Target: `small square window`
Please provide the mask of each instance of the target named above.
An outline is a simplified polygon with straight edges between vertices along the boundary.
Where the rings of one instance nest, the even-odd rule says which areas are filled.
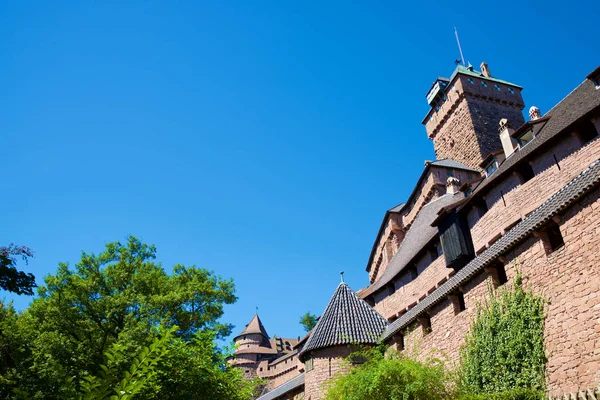
[[[508,91],[510,94],[514,94],[515,93],[513,89],[509,87],[508,86]]]
[[[497,91],[501,91],[501,89],[499,85],[495,84],[494,87],[495,87]]]
[[[504,284],[508,281],[504,264],[499,263],[491,267],[486,268],[486,270],[492,278],[493,286],[498,287]]]
[[[398,352],[399,351],[403,351],[405,348],[404,334],[398,334],[394,336],[393,339],[396,344]]]
[[[470,84],[474,84],[475,82],[470,78],[467,79],[467,80]]]
[[[526,162],[523,163],[517,167],[517,172],[521,177],[524,183],[527,182],[532,179],[535,175],[533,170],[530,164]]]
[[[545,244],[546,252],[548,255],[552,253],[560,248],[564,246],[564,240],[559,226],[553,221],[548,227],[545,232]]]
[[[454,177],[454,171],[452,169],[448,169],[447,172],[447,176],[450,177]]]
[[[484,168],[485,172],[488,177],[494,173],[497,169],[498,168],[498,164],[496,160],[494,159]]]
[[[488,86],[486,82],[485,81],[481,81],[482,86],[486,87],[487,89]]]
[[[426,314],[418,318],[419,324],[421,325],[422,329],[423,335],[427,335],[428,334],[432,331],[431,324],[431,320],[430,315]]]
[[[466,308],[464,297],[462,291],[459,291],[454,294],[450,296],[449,296],[453,304],[454,311],[455,315],[456,315],[465,310]]]

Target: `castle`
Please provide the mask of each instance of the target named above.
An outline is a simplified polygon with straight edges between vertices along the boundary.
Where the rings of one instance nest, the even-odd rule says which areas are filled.
[[[381,342],[400,351],[418,342],[422,353],[440,350],[456,361],[477,304],[488,296],[488,282],[498,287],[512,280],[519,267],[528,286],[548,299],[544,341],[548,355],[545,374],[550,397],[596,387],[600,382],[600,254],[597,247],[600,237],[600,67],[591,72],[581,84],[544,115],[535,107],[529,108],[529,120],[525,122],[522,112],[525,106],[519,85],[493,77],[487,64],[482,63],[478,72],[471,66],[458,65],[449,79],[437,78],[426,95],[430,109],[422,122],[435,148],[436,161],[427,161],[410,197],[404,202],[386,211],[372,248],[366,268],[371,285],[356,292],[343,282],[337,288],[314,329],[302,339],[269,338],[257,314],[235,341],[238,345],[233,362],[249,377],[260,376],[268,382],[259,400],[296,399],[318,400],[323,398],[323,383],[345,367],[342,360],[353,351],[355,344],[374,344]]]

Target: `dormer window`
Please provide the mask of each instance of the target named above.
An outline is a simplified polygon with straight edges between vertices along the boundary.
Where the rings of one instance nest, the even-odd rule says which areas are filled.
[[[517,139],[518,143],[521,148],[523,147],[533,140],[535,136],[534,135],[533,130],[530,130],[528,131],[519,137]]]
[[[488,177],[494,173],[497,170],[498,166],[498,162],[494,157],[484,168],[487,178]]]
[[[600,89],[600,67],[598,67],[587,76],[587,79],[591,80],[594,83],[595,87],[596,90]]]

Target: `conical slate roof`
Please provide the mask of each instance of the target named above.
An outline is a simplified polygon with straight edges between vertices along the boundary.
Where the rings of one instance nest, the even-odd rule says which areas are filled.
[[[309,351],[346,344],[377,344],[379,339],[386,328],[388,324],[386,320],[362,299],[346,284],[342,282],[337,289],[302,350],[300,354],[301,359]]]
[[[237,338],[243,335],[250,334],[262,334],[265,338],[269,339],[269,337],[258,315],[259,314],[255,314],[251,321],[247,324],[244,330],[238,335],[235,337]]]

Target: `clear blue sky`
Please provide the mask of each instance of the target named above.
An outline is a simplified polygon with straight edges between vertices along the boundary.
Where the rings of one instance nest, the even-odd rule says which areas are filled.
[[[458,25],[466,58],[476,66],[486,60],[494,76],[522,85],[527,108],[534,103],[544,112],[571,91],[598,63],[597,2],[501,2],[386,2],[138,1],[57,2],[5,1],[0,5],[0,131],[3,179],[1,244],[27,244],[37,255],[25,268],[35,274],[39,283],[63,260],[75,264],[82,250],[100,252],[106,242],[122,240],[130,233],[158,247],[158,258],[168,271],[176,263],[206,267],[235,280],[239,302],[226,308],[224,320],[236,324],[236,333],[251,319],[256,305],[269,333],[292,337],[303,334],[297,320],[307,310],[320,315],[339,281],[338,271],[345,270],[347,282],[356,290],[367,285],[366,261],[385,210],[406,199],[433,150],[420,123],[427,110],[425,93],[437,75],[450,75],[459,56],[452,29]],[[23,310],[32,298],[1,293]]]

